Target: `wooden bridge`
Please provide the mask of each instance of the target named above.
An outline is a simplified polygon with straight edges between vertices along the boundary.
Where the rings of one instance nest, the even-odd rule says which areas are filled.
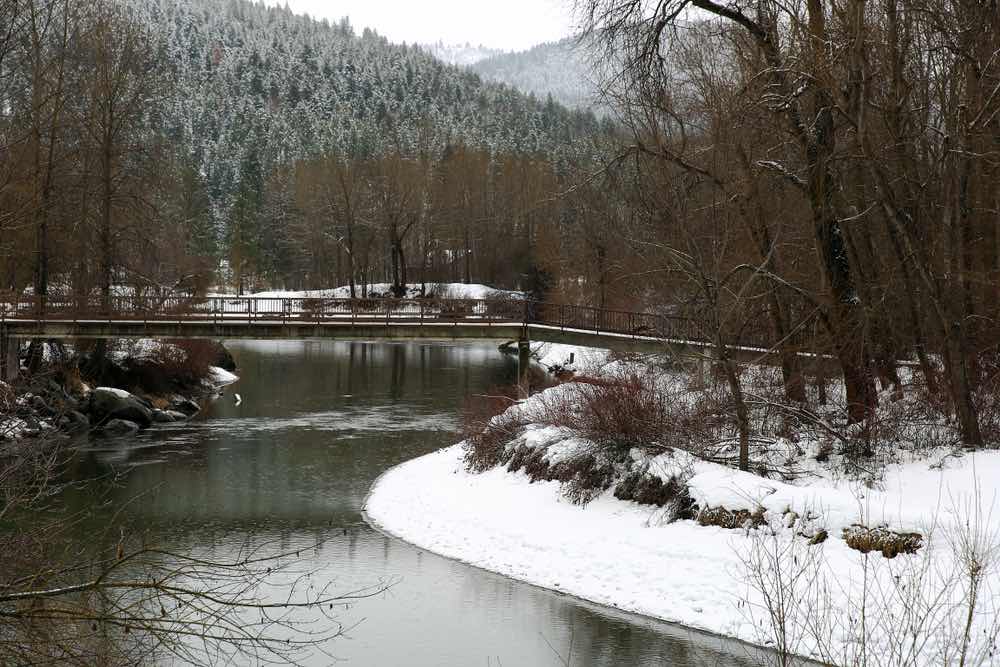
[[[693,356],[711,346],[703,324],[691,318],[511,299],[394,299],[276,298],[219,296],[206,298],[178,297],[114,297],[107,301],[97,298],[28,297],[0,303],[0,348],[0,359],[8,360],[9,339],[136,338],[425,340],[519,340],[523,363],[526,359],[528,345],[531,340],[631,351],[663,351],[667,348],[679,356]],[[758,357],[769,349],[765,332],[743,331],[729,342]]]

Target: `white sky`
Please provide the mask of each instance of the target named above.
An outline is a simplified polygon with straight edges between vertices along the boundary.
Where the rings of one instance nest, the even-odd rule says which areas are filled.
[[[572,0],[287,0],[287,4],[297,13],[306,13],[315,18],[337,20],[347,15],[358,34],[365,27],[370,27],[393,42],[432,43],[440,40],[447,44],[471,44],[507,50],[523,50],[540,43],[560,39],[572,33]],[[286,0],[267,0],[271,4],[285,4]]]

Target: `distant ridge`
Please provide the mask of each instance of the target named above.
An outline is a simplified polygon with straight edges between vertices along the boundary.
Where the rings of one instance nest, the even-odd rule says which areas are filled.
[[[441,40],[436,43],[420,45],[423,50],[446,63],[459,66],[470,66],[489,58],[500,56],[506,53],[502,50],[489,48],[481,45],[474,46],[467,42],[463,44],[444,44]]]
[[[574,38],[568,38],[557,42],[540,44],[524,52],[495,54],[475,62],[469,68],[486,80],[505,83],[524,92],[533,94],[542,101],[549,95],[557,102],[571,108],[598,111],[596,78],[593,63],[586,46]]]

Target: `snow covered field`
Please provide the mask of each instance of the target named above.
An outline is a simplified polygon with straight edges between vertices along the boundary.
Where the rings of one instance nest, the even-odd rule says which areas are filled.
[[[523,298],[523,293],[498,289],[482,284],[447,283],[426,283],[426,297],[446,299],[491,299],[507,297],[514,298]],[[244,297],[253,298],[280,298],[303,299],[315,298],[336,299],[347,299],[351,297],[349,285],[334,288],[299,291],[276,290],[245,294]],[[391,283],[376,283],[367,285],[367,294],[372,298],[390,295],[392,287]],[[421,296],[421,285],[417,283],[408,285],[406,298],[417,298]],[[209,297],[236,297],[232,294],[215,293]],[[360,298],[364,291],[359,283],[356,287],[356,294]]]
[[[614,607],[844,665],[1000,665],[995,653],[1000,617],[1000,452],[965,453],[940,447],[886,466],[880,482],[872,486],[817,466],[810,475],[789,484],[699,460],[677,449],[644,462],[663,479],[684,469],[690,494],[700,508],[755,511],[763,519],[760,527],[729,529],[688,520],[668,521],[666,508],[615,499],[610,489],[583,507],[569,502],[559,482],[531,481],[523,471],[511,473],[502,465],[477,475],[466,470],[461,443],[401,465],[379,478],[365,506],[369,519],[385,531],[425,549],[505,575]],[[864,554],[847,546],[845,531],[855,525],[921,535],[918,552],[886,558],[877,549]],[[551,459],[573,445],[573,435],[550,426],[530,426],[519,442],[546,448]],[[542,363],[563,363],[571,349],[539,350]],[[561,384],[512,409],[523,410],[566,387]],[[583,354],[584,366],[597,367],[606,360],[597,352]],[[823,533],[826,541],[810,539]]]

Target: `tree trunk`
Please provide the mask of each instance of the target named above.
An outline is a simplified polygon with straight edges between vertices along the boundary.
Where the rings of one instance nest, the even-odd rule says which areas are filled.
[[[348,270],[350,294],[351,299],[357,299],[356,286],[356,275],[355,256],[353,238],[353,224],[349,221],[347,228],[347,240]]]
[[[100,245],[100,271],[102,306],[109,312],[111,305],[111,295],[113,248],[111,224],[112,212],[112,150],[110,132],[110,127],[105,134],[102,155],[102,186],[101,217],[99,233]],[[110,118],[106,122],[111,123]]]
[[[470,232],[467,222],[464,231],[464,247],[465,253],[464,262],[465,260],[464,269],[464,284],[471,284],[471,259]]]
[[[968,354],[964,344],[964,334],[959,323],[953,323],[952,328],[952,334],[947,338],[945,359],[957,416],[964,444],[975,447],[983,445],[983,439],[979,423],[979,419],[973,398],[973,384],[970,378],[970,370],[967,362]]]
[[[841,367],[847,395],[849,424],[863,421],[877,408],[877,393],[875,389],[869,345],[864,327],[864,313],[854,285],[844,235],[833,204],[834,192],[839,189],[839,184],[828,164],[833,153],[834,141],[832,103],[826,91],[817,89],[815,104],[817,113],[811,141],[807,145],[808,169],[808,189],[813,216],[814,230],[820,262],[833,303],[829,315],[836,355]],[[810,23],[822,22],[822,17],[812,15],[818,0],[810,0]],[[814,34],[822,35],[822,28],[813,27]]]
[[[793,341],[789,340],[781,343],[779,347],[782,376],[785,395],[788,400],[795,402],[802,403],[806,401],[806,393],[801,360]],[[776,341],[783,341],[788,335],[785,316],[777,295],[773,290],[769,296],[768,312]]]
[[[732,397],[737,424],[739,443],[739,470],[744,471],[749,471],[749,457],[750,435],[749,411],[744,396],[738,370],[735,363],[728,354],[728,349],[720,337],[717,341],[717,352],[720,358],[720,365],[729,386]]]

